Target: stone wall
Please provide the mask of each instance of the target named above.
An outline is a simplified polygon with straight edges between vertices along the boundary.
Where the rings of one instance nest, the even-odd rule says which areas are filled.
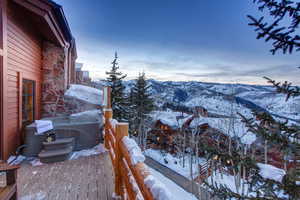
[[[58,47],[53,44],[49,42],[43,42],[43,53],[42,82],[43,80],[42,87],[42,98],[41,102],[42,108],[42,117],[52,117],[61,115],[66,112],[64,104],[64,94],[66,87],[66,76],[65,78],[66,73],[65,68],[66,70],[66,59],[65,52],[64,48]]]

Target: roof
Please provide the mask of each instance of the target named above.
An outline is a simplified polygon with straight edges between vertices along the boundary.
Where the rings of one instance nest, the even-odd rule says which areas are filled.
[[[227,118],[200,117],[192,117],[192,115],[188,115],[184,114],[181,118],[177,118],[183,114],[179,112],[165,111],[153,111],[150,115],[155,123],[160,122],[163,124],[168,126],[173,129],[177,129],[181,127],[187,122],[188,127],[193,128],[199,127],[200,125],[207,124],[211,127],[218,130],[222,132],[226,135],[230,135],[232,137],[237,137],[241,138],[241,142],[245,144],[250,144],[254,142],[256,138],[255,134],[249,132],[245,124],[239,119],[234,119],[233,124],[233,128],[231,125],[231,119]]]
[[[80,63],[76,62],[75,65],[76,72],[77,70],[80,71],[81,71],[82,66],[83,68],[83,63]]]
[[[44,24],[47,24],[50,30],[53,34],[55,38],[55,40],[60,46],[64,47],[71,48],[75,55],[77,54],[75,41],[64,13],[62,6],[58,4],[51,0],[12,0],[16,3],[32,13],[36,14],[38,16],[37,17],[41,18]]]
[[[54,12],[60,24],[63,28],[63,31],[68,41],[71,42],[73,39],[72,33],[67,20],[64,13],[62,6],[51,0],[39,0],[41,1],[45,1],[45,3],[48,3],[53,6]]]

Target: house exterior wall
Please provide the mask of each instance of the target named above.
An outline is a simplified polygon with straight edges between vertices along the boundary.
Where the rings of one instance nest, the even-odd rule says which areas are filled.
[[[35,105],[34,114],[34,119],[40,119],[43,113],[47,113],[45,106],[48,102],[52,109],[53,100],[49,96],[50,91],[61,95],[67,88],[69,84],[75,81],[75,60],[77,56],[75,41],[74,39],[61,34],[62,30],[69,31],[66,27],[68,25],[57,25],[66,18],[57,19],[54,13],[49,14],[49,12],[61,12],[58,10],[49,9],[45,14],[39,7],[45,4],[45,0],[28,0],[26,5],[23,1],[0,0],[0,5],[0,101],[0,160],[6,160],[16,149],[23,142],[22,127],[22,84],[24,79],[35,81],[35,96],[34,101]],[[60,107],[56,106],[55,110],[58,111]],[[46,28],[49,31],[45,33]],[[46,42],[51,40],[52,43]],[[52,2],[51,5],[56,3]]]
[[[41,39],[30,29],[29,22],[25,19],[19,20],[21,16],[19,16],[17,12],[13,12],[12,4],[8,0],[7,11],[6,38],[7,57],[4,75],[6,78],[6,86],[4,89],[4,97],[7,103],[5,107],[3,107],[3,112],[8,114],[6,114],[3,119],[3,123],[5,124],[5,129],[2,136],[4,141],[3,146],[3,157],[7,158],[9,154],[13,153],[17,146],[21,144],[22,136],[21,132],[22,126],[22,112],[21,108],[22,102],[22,80],[27,79],[35,81],[35,89],[36,93],[35,100],[35,118],[39,118],[40,114],[41,83],[42,53],[42,46]]]

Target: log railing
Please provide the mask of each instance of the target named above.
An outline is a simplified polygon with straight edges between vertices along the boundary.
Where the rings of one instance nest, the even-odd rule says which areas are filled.
[[[143,161],[138,162],[134,162],[132,158],[132,154],[129,149],[124,138],[130,140],[128,137],[128,123],[120,123],[113,119],[113,112],[111,108],[110,97],[110,88],[106,87],[104,90],[104,107],[105,105],[104,113],[105,123],[104,136],[104,140],[105,146],[108,150],[110,155],[114,170],[115,178],[115,194],[116,196],[126,200],[127,199],[132,200],[139,199],[152,200],[156,199],[156,195],[152,193],[152,192],[147,184],[147,178],[151,177],[146,165],[145,165]]]

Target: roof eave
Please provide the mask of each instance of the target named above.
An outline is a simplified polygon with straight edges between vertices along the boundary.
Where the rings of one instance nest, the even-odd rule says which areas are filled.
[[[43,18],[49,26],[54,35],[61,46],[69,48],[72,42],[75,43],[74,39],[71,32],[67,21],[64,14],[63,10],[61,6],[52,1],[44,0],[15,0],[13,1],[27,9]]]

